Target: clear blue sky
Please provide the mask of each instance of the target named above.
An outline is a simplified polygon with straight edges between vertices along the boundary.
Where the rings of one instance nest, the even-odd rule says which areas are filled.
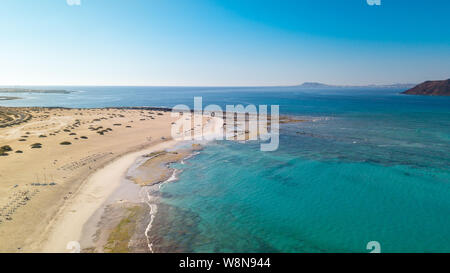
[[[70,6],[63,0],[2,0],[0,8],[0,85],[184,85],[188,86],[261,85],[289,85],[309,81],[315,81],[334,84],[358,84],[410,82],[414,83],[429,79],[450,78],[450,0],[381,0],[381,6],[368,6],[365,0],[131,0],[81,0],[81,6]]]

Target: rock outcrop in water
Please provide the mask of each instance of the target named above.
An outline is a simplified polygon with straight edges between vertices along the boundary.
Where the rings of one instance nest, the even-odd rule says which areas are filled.
[[[404,92],[401,93],[403,94],[414,95],[419,95],[440,96],[450,96],[450,79],[446,79],[448,80],[436,81],[427,81],[416,86]]]

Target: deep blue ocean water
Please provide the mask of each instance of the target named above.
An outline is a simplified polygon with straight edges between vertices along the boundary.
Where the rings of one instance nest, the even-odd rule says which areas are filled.
[[[220,252],[368,252],[366,246],[369,241],[379,241],[382,252],[450,252],[450,97],[402,96],[397,89],[302,89],[294,87],[248,88],[214,88],[126,87],[63,87],[77,91],[68,95],[52,94],[19,94],[25,100],[1,101],[1,105],[24,106],[102,107],[111,106],[173,106],[177,104],[193,105],[193,96],[203,96],[203,104],[275,104],[280,105],[280,113],[304,117],[308,122],[281,125],[280,148],[273,152],[261,152],[257,142],[240,143],[227,141],[212,142],[198,155],[173,167],[180,170],[178,181],[164,184],[161,190],[160,203],[152,231],[154,238],[154,249],[161,251]]]

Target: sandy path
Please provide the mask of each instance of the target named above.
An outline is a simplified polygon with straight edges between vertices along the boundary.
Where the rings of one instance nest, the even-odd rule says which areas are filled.
[[[73,250],[67,248],[69,242],[78,242],[81,238],[83,226],[94,213],[119,186],[128,169],[140,156],[156,151],[169,148],[174,146],[177,142],[172,140],[157,144],[147,149],[137,152],[131,153],[119,158],[96,172],[83,184],[75,195],[60,211],[51,228],[49,237],[41,250],[43,252],[70,252]]]

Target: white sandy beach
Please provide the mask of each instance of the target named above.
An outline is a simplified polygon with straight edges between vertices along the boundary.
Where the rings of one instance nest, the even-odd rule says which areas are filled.
[[[49,237],[42,249],[43,252],[71,252],[72,250],[67,248],[69,242],[78,242],[81,238],[83,226],[94,213],[106,200],[120,184],[121,180],[125,178],[125,175],[129,167],[141,156],[153,152],[169,148],[174,146],[176,141],[171,140],[156,145],[150,148],[136,152],[128,154],[112,162],[89,177],[72,199],[59,212],[50,228]]]

